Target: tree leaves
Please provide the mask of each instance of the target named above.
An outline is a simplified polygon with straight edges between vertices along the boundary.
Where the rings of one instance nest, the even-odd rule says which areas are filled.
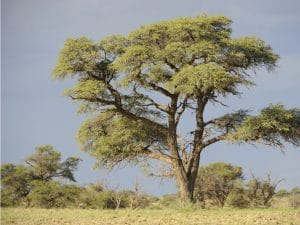
[[[195,95],[199,93],[209,93],[212,89],[216,92],[224,95],[227,93],[237,94],[236,87],[239,84],[247,83],[247,81],[236,75],[232,75],[226,72],[224,68],[214,63],[210,63],[206,64],[200,64],[196,66],[187,66],[178,73],[173,76],[171,81],[168,85],[172,86],[177,92],[185,94]]]
[[[72,181],[76,181],[74,177],[73,172],[77,167],[80,159],[76,157],[68,157],[65,161],[61,162],[61,152],[55,151],[51,145],[44,145],[42,146],[36,146],[36,153],[27,158],[25,162],[30,166],[32,174],[32,180],[36,180],[47,181],[51,180],[55,177],[60,177],[68,179]]]
[[[234,141],[249,142],[259,142],[265,144],[283,147],[282,141],[289,142],[294,145],[299,146],[300,142],[300,109],[287,109],[282,105],[278,104],[276,105],[271,105],[261,110],[260,115],[256,116],[249,116],[236,131],[229,136],[229,139]]]
[[[58,79],[62,79],[68,76],[72,76],[80,72],[89,73],[87,72],[93,73],[96,68],[97,64],[102,58],[98,51],[99,51],[99,47],[92,42],[92,41],[85,37],[79,38],[70,38],[65,41],[64,48],[60,52],[58,62],[53,72],[53,78]]]
[[[161,150],[165,144],[165,136],[153,129],[136,121],[136,122],[125,118],[120,115],[115,115],[113,111],[108,111],[102,113],[99,115],[86,121],[80,128],[77,135],[77,139],[81,145],[82,150],[86,151],[96,157],[100,165],[110,167],[119,163],[122,161],[127,161],[129,162],[140,156],[152,150],[156,147]]]

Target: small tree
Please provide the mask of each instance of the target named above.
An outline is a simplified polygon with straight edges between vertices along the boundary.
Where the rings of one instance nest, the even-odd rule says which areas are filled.
[[[226,199],[226,204],[232,207],[237,208],[246,208],[248,207],[250,203],[247,195],[247,191],[244,186],[241,182],[235,182],[234,186],[232,190],[228,196],[227,201]]]
[[[134,209],[138,207],[139,203],[139,198],[141,193],[141,189],[140,185],[138,181],[135,182],[134,191],[130,194],[129,199],[129,205],[131,209]]]
[[[68,157],[65,161],[61,162],[61,152],[55,151],[51,145],[44,145],[42,146],[37,146],[35,149],[36,153],[27,158],[25,161],[31,168],[32,170],[33,179],[36,180],[47,181],[51,180],[56,177],[66,178],[72,181],[76,181],[73,174],[73,171],[76,170],[80,159],[76,157]]]
[[[251,205],[256,207],[257,206],[269,207],[271,201],[273,197],[276,193],[275,191],[277,186],[282,180],[281,180],[277,182],[272,181],[269,173],[266,179],[261,179],[254,177],[249,181],[247,185],[248,189],[248,196]]]
[[[80,127],[77,137],[82,148],[96,158],[101,166],[111,167],[122,162],[136,162],[142,159],[154,159],[168,164],[174,172],[180,191],[182,201],[192,201],[200,160],[200,156],[204,149],[217,142],[226,141],[244,143],[261,143],[283,148],[283,140],[299,146],[300,134],[300,109],[287,109],[282,105],[271,105],[261,110],[260,115],[250,116],[249,110],[241,109],[216,118],[205,118],[204,113],[209,103],[222,103],[222,98],[241,94],[238,88],[254,86],[251,72],[261,68],[272,70],[276,65],[278,57],[264,41],[254,37],[231,38],[231,20],[222,16],[199,16],[190,18],[180,18],[144,26],[125,36],[116,35],[108,37],[98,42],[94,42],[85,37],[68,39],[60,53],[53,75],[57,79],[72,78],[76,77],[78,82],[74,87],[66,90],[65,94],[73,100],[81,103],[79,112],[94,115]],[[190,118],[193,114],[194,124],[185,139],[179,135],[178,126],[186,115]]]
[[[61,152],[55,151],[51,145],[36,146],[36,153],[28,157],[25,161],[27,165],[19,165],[7,164],[1,165],[1,195],[2,199],[1,204],[3,206],[18,206],[22,201],[26,202],[26,199],[30,193],[30,198],[32,198],[33,192],[41,194],[34,195],[34,198],[39,198],[47,200],[46,196],[43,196],[43,194],[47,195],[47,190],[57,190],[59,194],[65,191],[64,187],[59,186],[58,183],[47,183],[58,177],[68,179],[72,181],[75,181],[73,173],[77,167],[80,159],[75,157],[68,157],[65,161],[61,161]]]
[[[48,208],[63,208],[69,206],[73,206],[74,208],[76,202],[79,197],[79,195],[82,190],[74,185],[64,185],[59,182],[55,181],[34,181],[32,184],[32,189],[28,196],[29,201],[31,206],[37,207]]]
[[[31,175],[30,171],[27,167],[20,165],[17,166],[12,164],[3,164],[5,165],[1,165],[1,206],[14,206],[19,205],[22,200],[29,194],[30,190]]]
[[[200,202],[206,199],[211,199],[214,203],[220,207],[223,207],[225,203],[228,196],[232,190],[234,186],[235,181],[242,178],[242,167],[236,167],[226,163],[219,162],[215,163],[209,165],[205,167],[201,167],[198,174],[198,178],[196,182],[195,194]]]

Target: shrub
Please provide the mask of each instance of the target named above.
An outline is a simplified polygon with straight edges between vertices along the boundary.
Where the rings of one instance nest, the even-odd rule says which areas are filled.
[[[29,169],[27,167],[20,165],[7,164],[3,164],[2,166],[1,164],[1,206],[4,207],[14,207],[20,205],[20,204],[26,197],[30,191],[31,174]]]
[[[30,203],[30,206],[46,208],[58,208],[71,207],[75,206],[76,202],[76,200],[79,196],[81,189],[73,185],[64,185],[59,182],[55,181],[46,181],[48,182],[40,181],[35,181],[34,180],[32,189],[29,195],[28,194],[28,199]]]
[[[290,197],[289,200],[291,207],[296,208],[300,208],[300,188],[298,187],[296,187],[292,189],[290,193]]]
[[[170,195],[165,195],[159,200],[159,204],[163,206],[164,207],[168,207],[175,208],[179,206],[180,206],[180,202],[177,194],[168,194]]]
[[[102,191],[98,191],[94,189],[90,186],[91,187],[87,187],[82,193],[81,191],[78,201],[77,206],[81,208],[101,209],[109,208],[113,208],[113,202],[111,201],[111,197],[109,193],[107,192]]]
[[[202,206],[204,208],[208,199],[214,205],[222,208],[224,205],[228,196],[233,188],[234,182],[242,178],[242,168],[234,166],[230,164],[221,162],[217,162],[200,168],[199,171],[195,186],[195,191],[194,193],[197,200]]]
[[[270,207],[272,199],[276,193],[275,190],[276,190],[276,186],[281,182],[281,180],[277,182],[272,181],[270,175],[268,175],[266,179],[262,179],[254,177],[247,183],[248,191],[248,197],[250,201],[250,204],[254,207],[260,207],[258,206],[266,207]]]
[[[249,203],[250,203],[248,198],[247,197],[247,192],[243,186],[241,185],[243,184],[237,184],[233,189],[229,195],[226,202],[227,205],[234,208],[245,208],[249,207]]]

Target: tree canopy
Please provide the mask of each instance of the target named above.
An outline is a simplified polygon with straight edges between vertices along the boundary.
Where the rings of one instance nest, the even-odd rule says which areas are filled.
[[[241,95],[240,88],[253,86],[252,72],[262,68],[273,71],[279,56],[272,51],[271,47],[259,38],[253,37],[232,38],[231,20],[223,16],[208,16],[204,15],[163,21],[138,28],[127,35],[111,35],[98,42],[93,41],[85,37],[67,39],[59,57],[53,73],[54,79],[76,78],[78,82],[75,86],[65,91],[65,95],[80,103],[79,112],[92,115],[79,129],[77,137],[82,149],[98,159],[99,165],[106,166],[113,166],[125,161],[130,162],[144,158],[151,158],[165,162],[174,170],[182,195],[182,199],[192,199],[201,153],[204,148],[219,141],[263,143],[283,147],[283,140],[299,146],[300,134],[300,109],[287,109],[282,105],[271,105],[261,110],[259,115],[251,116],[248,110],[242,109],[211,120],[206,120],[203,114],[208,103],[222,103],[222,99],[234,95]],[[187,111],[194,113],[195,125],[189,133],[192,138],[185,138],[179,135],[178,126]]]
[[[61,162],[61,153],[57,151],[50,145],[45,145],[41,146],[37,146],[35,149],[37,153],[33,154],[24,161],[28,164],[31,170],[31,175],[33,180],[49,181],[56,177],[66,178],[72,181],[76,181],[73,174],[73,171],[76,170],[80,159],[76,157],[68,157],[65,161]]]
[[[57,151],[50,145],[42,145],[35,148],[36,153],[31,155],[24,160],[27,165],[15,165],[10,163],[1,165],[1,198],[2,196],[1,206],[16,206],[26,202],[27,205],[29,199],[37,194],[38,191],[45,191],[41,193],[48,193],[45,202],[49,201],[49,205],[52,198],[50,192],[64,186],[57,181],[54,181],[55,178],[64,178],[75,182],[74,172],[77,168],[80,159],[76,157],[70,157],[63,161],[61,159],[61,153]],[[54,195],[59,195],[60,192]]]
[[[195,190],[195,194],[200,202],[205,205],[205,199],[212,199],[217,206],[223,207],[229,194],[233,190],[235,181],[242,179],[242,167],[234,166],[230,164],[221,162],[217,162],[201,168],[199,170],[198,177],[196,181]]]

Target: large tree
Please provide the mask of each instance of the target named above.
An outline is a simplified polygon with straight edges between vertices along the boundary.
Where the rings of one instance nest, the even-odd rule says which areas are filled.
[[[126,36],[114,35],[95,42],[85,37],[67,39],[61,52],[53,74],[54,79],[77,78],[77,84],[64,93],[72,99],[80,103],[79,113],[88,113],[92,116],[81,127],[78,132],[78,139],[83,149],[95,157],[101,166],[114,166],[121,162],[135,162],[141,159],[155,159],[168,164],[175,174],[182,200],[187,201],[193,200],[193,192],[199,166],[201,152],[207,147],[219,141],[244,142],[260,143],[282,147],[284,140],[298,146],[300,137],[300,109],[287,109],[281,105],[271,105],[261,110],[260,115],[250,116],[248,110],[239,110],[217,118],[206,120],[203,116],[208,103],[222,103],[223,98],[240,94],[239,87],[252,87],[251,71],[263,68],[271,71],[276,64],[278,57],[264,41],[254,37],[231,38],[231,20],[222,16],[199,16],[190,18],[180,18],[140,27]],[[195,127],[191,128],[188,138],[179,135],[178,126],[185,116],[195,116]]]

